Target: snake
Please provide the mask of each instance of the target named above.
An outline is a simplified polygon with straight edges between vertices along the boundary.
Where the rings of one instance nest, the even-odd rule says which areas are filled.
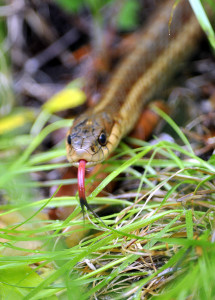
[[[101,100],[95,107],[89,109],[75,119],[66,136],[66,142],[67,158],[71,165],[78,167],[78,176],[79,196],[81,205],[83,212],[85,207],[98,217],[86,201],[84,185],[84,175],[85,169],[100,163],[104,161],[117,147],[121,139],[129,133],[134,126],[144,106],[161,92],[181,66],[194,51],[202,35],[202,31],[198,22],[189,4],[188,0],[181,0],[177,4],[172,0],[165,0],[159,7],[139,33],[139,37],[133,50],[119,65],[110,80],[102,95]]]

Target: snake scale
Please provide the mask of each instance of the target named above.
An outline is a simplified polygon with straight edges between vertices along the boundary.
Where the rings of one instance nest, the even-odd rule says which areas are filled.
[[[138,43],[135,48],[123,61],[116,70],[105,90],[98,105],[88,110],[77,118],[68,132],[66,141],[67,157],[70,163],[78,168],[81,165],[81,168],[89,167],[104,161],[117,146],[122,138],[133,128],[138,118],[143,106],[151,100],[158,92],[162,90],[183,62],[188,58],[195,48],[202,34],[199,24],[190,7],[188,0],[180,0],[176,6],[173,0],[162,1],[162,4],[155,13],[149,20],[147,24],[140,33]],[[79,194],[82,206],[85,206],[92,211],[86,201],[83,186],[83,177],[79,184]],[[79,172],[83,175],[83,171]]]

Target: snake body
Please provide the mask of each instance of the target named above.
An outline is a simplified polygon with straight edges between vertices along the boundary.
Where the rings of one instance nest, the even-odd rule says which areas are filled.
[[[202,33],[198,22],[192,12],[187,0],[183,0],[173,7],[174,1],[168,0],[163,2],[161,6],[140,34],[139,41],[135,48],[119,66],[106,89],[99,104],[82,115],[75,120],[67,135],[67,156],[69,161],[73,165],[78,167],[80,160],[86,160],[86,168],[99,163],[106,159],[117,146],[123,136],[124,136],[132,129],[136,122],[143,106],[153,98],[163,88],[180,66],[192,52],[197,44]]]

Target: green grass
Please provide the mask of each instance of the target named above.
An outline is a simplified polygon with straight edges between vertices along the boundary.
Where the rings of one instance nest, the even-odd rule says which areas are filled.
[[[6,34],[7,36],[6,29],[6,24],[5,20],[0,18],[0,116],[5,114],[9,112],[11,108],[14,101],[14,96],[12,90],[12,80],[10,72],[10,68],[8,65],[8,56],[6,42]]]
[[[213,1],[209,0],[206,1],[210,4],[210,8],[209,5],[205,12],[205,10],[200,0],[189,0],[191,6],[200,24],[206,35],[213,50],[214,52],[215,50],[215,34],[212,26],[208,18],[214,14],[215,10],[215,4]]]

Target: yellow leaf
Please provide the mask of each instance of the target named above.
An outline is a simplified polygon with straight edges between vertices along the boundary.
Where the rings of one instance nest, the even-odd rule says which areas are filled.
[[[33,113],[29,111],[21,112],[16,114],[5,117],[4,116],[1,120],[0,118],[0,134],[4,134],[5,133],[13,130],[24,125],[26,123],[33,119]]]
[[[77,88],[69,88],[65,89],[56,94],[48,100],[49,101],[45,103],[43,107],[45,109],[51,113],[64,110],[67,109],[76,107],[82,104],[86,101],[86,97],[85,93],[81,90]]]

